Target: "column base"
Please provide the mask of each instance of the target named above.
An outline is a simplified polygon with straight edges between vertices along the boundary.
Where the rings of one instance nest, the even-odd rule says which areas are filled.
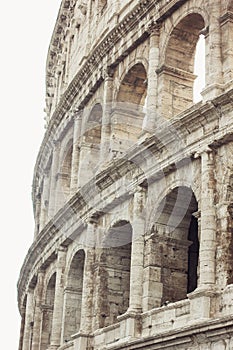
[[[204,286],[198,287],[194,292],[190,293],[187,295],[190,301],[190,314],[192,315],[192,319],[190,323],[200,322],[200,320],[206,320],[210,318],[213,311],[213,305],[217,303],[213,303],[213,301],[217,299],[216,298],[218,294],[215,286],[211,286],[207,285],[209,286]]]
[[[233,298],[233,284],[229,284],[231,285],[226,286],[226,288],[222,291],[220,303],[220,309],[224,317],[225,316],[232,315],[233,313],[233,302],[232,304]]]
[[[213,99],[217,96],[222,94],[224,90],[224,86],[221,84],[219,84],[215,83],[217,84],[212,84],[205,88],[201,93],[201,94],[203,98],[203,102],[206,102]]]
[[[124,314],[117,317],[117,319],[120,323],[120,339],[124,341],[125,343],[126,339],[128,339],[133,340],[131,339],[136,339],[140,338],[141,334],[141,309],[138,309],[134,310],[129,310]]]
[[[91,340],[93,336],[89,335],[91,334],[87,334],[80,332],[76,334],[71,336],[74,342],[74,350],[86,350],[90,349],[90,340]]]

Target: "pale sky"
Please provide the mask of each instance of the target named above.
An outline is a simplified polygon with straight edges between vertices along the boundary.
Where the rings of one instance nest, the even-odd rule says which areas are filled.
[[[34,166],[44,130],[44,124],[45,68],[48,48],[61,0],[42,0],[36,1],[26,0],[14,1],[2,1],[1,6],[1,19],[0,23],[1,35],[1,54],[0,58],[1,80],[1,134],[0,141],[1,163],[1,224],[2,229],[1,236],[2,251],[0,255],[1,277],[1,293],[0,297],[1,307],[1,349],[8,350],[18,350],[20,319],[17,307],[17,299],[16,286],[20,269],[27,251],[32,242],[34,228],[31,199],[31,188]]]
[[[33,175],[33,170],[37,155],[44,131],[44,124],[45,68],[48,48],[61,0],[42,0],[38,1],[22,0],[20,1],[3,1],[1,8],[2,17],[0,22],[1,32],[1,110],[2,116],[0,146],[1,158],[1,182],[2,187],[1,196],[2,229],[1,236],[2,249],[1,258],[1,293],[0,297],[1,305],[2,334],[1,341],[1,349],[17,350],[18,346],[20,326],[20,319],[17,307],[17,293],[16,286],[21,266],[33,239],[34,224],[33,219],[31,197],[31,187]]]

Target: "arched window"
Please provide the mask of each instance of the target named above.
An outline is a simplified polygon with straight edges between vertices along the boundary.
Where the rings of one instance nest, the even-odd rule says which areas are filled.
[[[65,289],[64,298],[63,334],[62,336],[63,342],[70,341],[71,335],[76,333],[79,331],[81,319],[81,307],[82,303],[83,283],[83,278],[85,257],[85,253],[83,250],[79,250],[75,255],[72,260],[69,271],[68,276],[67,285]]]
[[[85,142],[95,145],[99,145],[101,141],[101,132],[102,120],[102,116],[103,112],[101,104],[97,103],[92,109],[88,117],[88,119],[86,125],[84,137]]]
[[[126,151],[130,146],[136,142],[142,130],[142,126],[144,117],[144,108],[147,92],[147,74],[145,68],[142,63],[137,63],[126,74],[122,81],[117,95],[115,107],[114,107],[111,120],[112,133],[111,140],[111,149],[114,155]]]
[[[70,192],[71,174],[72,165],[72,161],[73,145],[71,145],[66,153],[63,161],[61,170],[62,184],[62,190],[65,197],[67,197],[68,196]]]
[[[187,294],[195,290],[197,286],[198,276],[198,263],[199,251],[198,228],[197,218],[192,214],[198,211],[198,207],[196,199],[191,189],[187,187],[176,187],[160,203],[157,211],[153,231],[151,246],[151,251],[156,252],[152,265],[159,266],[159,273],[157,282],[161,282],[161,305],[168,302],[173,302],[187,298]],[[155,296],[158,297],[157,291]]]
[[[129,306],[130,280],[131,251],[132,231],[132,226],[128,221],[122,220],[111,227],[106,236],[103,243],[102,266],[101,265],[102,281],[104,284],[101,288],[103,293],[102,296],[101,314],[102,320],[102,327],[112,324],[117,321],[117,316],[118,316],[126,312]]]
[[[85,130],[82,139],[81,147],[80,152],[80,160],[79,177],[78,175],[79,181],[79,186],[81,187],[96,174],[99,166],[100,154],[101,135],[102,123],[102,116],[103,112],[101,104],[97,103],[91,110],[86,121]]]
[[[205,26],[203,18],[199,14],[193,13],[183,18],[173,30],[170,35],[166,49],[164,63],[158,71],[159,79],[159,85],[158,94],[161,105],[161,113],[166,118],[171,118],[188,108],[193,104],[193,86],[195,78],[194,71],[194,65],[197,43],[199,39],[200,32]]]
[[[43,306],[42,307],[42,323],[41,342],[41,346],[40,350],[47,350],[47,349],[50,344],[52,328],[53,313],[55,294],[56,274],[55,272],[50,279],[48,284],[47,287],[45,297],[45,302]]]

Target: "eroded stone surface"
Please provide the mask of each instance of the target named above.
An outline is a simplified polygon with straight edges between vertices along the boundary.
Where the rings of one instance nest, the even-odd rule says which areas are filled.
[[[232,272],[233,256],[232,236],[233,204],[233,125],[232,121],[233,31],[232,1],[190,0],[159,1],[74,0],[62,2],[49,49],[46,74],[46,116],[47,129],[36,162],[32,193],[35,217],[35,230],[34,241],[25,259],[18,282],[18,300],[22,321],[19,350],[79,350],[134,349],[231,350],[233,346],[233,276]],[[206,85],[202,93],[203,101],[193,104],[194,63],[196,46],[201,32],[205,39],[205,75]]]

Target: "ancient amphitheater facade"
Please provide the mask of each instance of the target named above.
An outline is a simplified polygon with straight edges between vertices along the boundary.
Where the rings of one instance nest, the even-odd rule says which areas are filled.
[[[18,301],[22,321],[19,350],[134,350],[138,349],[227,350],[233,350],[233,0],[228,0],[63,0],[60,9],[49,49],[46,71],[46,103],[47,127],[35,167],[32,193],[35,219],[34,241],[24,261],[18,283]],[[201,34],[205,39],[205,85],[200,103],[193,103],[194,67],[196,46]]]

